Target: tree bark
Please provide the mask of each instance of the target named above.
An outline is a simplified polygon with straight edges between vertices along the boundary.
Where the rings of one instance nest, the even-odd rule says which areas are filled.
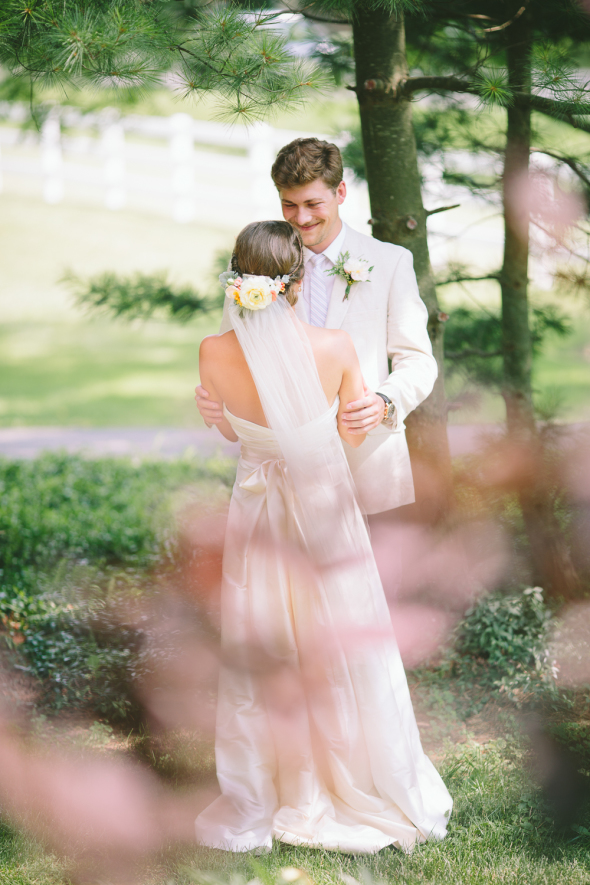
[[[508,435],[518,447],[523,447],[530,467],[519,491],[519,498],[530,546],[533,581],[542,585],[549,596],[570,598],[578,594],[579,582],[562,529],[555,514],[548,461],[551,455],[536,427],[532,391],[532,342],[529,321],[528,287],[529,215],[527,192],[529,184],[529,163],[531,143],[531,102],[517,100],[507,109],[507,133],[503,177],[503,199],[505,234],[503,267],[500,275],[502,308],[503,394],[505,405]],[[506,31],[508,80],[513,92],[528,95],[531,91],[531,60],[533,32],[531,13],[527,12]]]
[[[534,429],[534,414],[532,398],[532,344],[529,322],[528,286],[529,218],[526,191],[528,180],[531,139],[531,106],[517,101],[507,111],[507,133],[503,174],[504,238],[504,257],[501,277],[503,366],[503,395],[506,405],[507,425],[510,433],[528,436]],[[528,15],[524,15],[510,30],[507,52],[508,77],[511,88],[520,92],[531,92],[530,54],[532,49],[532,30]]]
[[[433,391],[424,403],[407,418],[407,433],[414,471],[417,502],[429,502],[439,511],[450,484],[450,458],[446,428],[447,408],[444,385],[443,350],[443,328],[430,261],[426,225],[427,216],[422,201],[420,177],[410,101],[398,87],[408,74],[403,13],[392,15],[384,8],[368,8],[361,0],[357,0],[352,21],[357,82],[356,86],[371,207],[373,235],[378,239],[405,247],[412,252],[420,293],[428,309],[428,330],[439,369],[439,375]]]

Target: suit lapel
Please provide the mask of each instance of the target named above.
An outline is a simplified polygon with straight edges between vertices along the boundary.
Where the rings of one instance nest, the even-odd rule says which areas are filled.
[[[329,305],[325,323],[325,328],[336,329],[340,328],[348,309],[350,300],[353,296],[354,288],[354,284],[349,292],[348,300],[344,298],[346,286],[346,280],[340,276],[335,276]]]
[[[346,282],[344,278],[340,276],[333,276],[334,282],[324,328],[329,328],[334,329],[341,328],[343,321],[355,292],[355,284],[352,285],[348,298],[344,298],[346,286]],[[342,246],[341,253],[350,252],[351,257],[358,257],[355,253],[353,232],[347,225],[347,232]]]

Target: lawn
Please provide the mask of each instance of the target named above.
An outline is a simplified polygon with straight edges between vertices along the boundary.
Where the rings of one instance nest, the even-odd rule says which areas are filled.
[[[202,425],[194,400],[194,388],[198,382],[198,351],[201,338],[216,329],[217,317],[185,327],[155,322],[132,326],[100,319],[77,324],[51,323],[11,323],[0,329],[1,374],[0,393],[0,426],[52,425],[91,427],[152,426],[191,427]]]
[[[176,223],[163,216],[127,209],[115,213],[101,207],[66,202],[50,207],[12,178],[0,196],[0,241],[3,245],[0,272],[0,426],[38,425],[103,426],[202,426],[191,396],[198,380],[197,359],[200,338],[218,328],[219,317],[213,314],[184,326],[156,321],[130,325],[97,316],[86,316],[74,307],[69,290],[59,282],[67,268],[84,277],[108,270],[123,274],[167,270],[173,282],[190,285],[205,293],[217,285],[211,273],[217,253],[229,249],[235,233],[229,213],[227,228]],[[590,317],[580,304],[562,305],[574,314],[574,334],[562,341],[548,339],[544,354],[536,361],[534,379],[538,400],[556,404],[558,417],[569,422],[590,419],[590,359],[588,352]],[[292,128],[333,131],[352,125],[357,117],[354,101],[339,94],[332,100],[308,105],[304,114],[280,115],[274,123]],[[450,413],[451,423],[498,421],[505,415],[500,396],[483,391],[475,408],[463,394],[460,379],[449,379],[449,396],[464,403],[462,409]],[[136,109],[139,113],[167,114],[189,109],[163,91],[149,95]],[[468,300],[463,288],[448,285],[440,291],[441,302],[447,310]],[[497,306],[497,285],[484,283],[474,291],[482,303]],[[476,219],[469,201],[460,209],[467,234]],[[210,120],[213,110],[209,100],[190,110],[198,117]],[[76,98],[89,108],[97,98],[85,93]],[[474,252],[480,264],[485,260],[482,241]],[[532,292],[532,301],[549,299],[550,294]],[[439,240],[433,235],[433,256]]]
[[[179,225],[165,218],[130,212],[114,213],[104,209],[69,206],[48,206],[36,199],[6,194],[0,197],[0,237],[3,244],[3,259],[0,274],[0,425],[70,425],[87,426],[144,425],[193,426],[201,423],[192,399],[194,386],[198,383],[198,349],[201,338],[217,328],[219,320],[215,315],[186,326],[155,322],[129,325],[94,316],[88,317],[74,308],[70,293],[59,281],[67,267],[83,276],[106,270],[129,273],[139,269],[146,273],[166,268],[175,282],[191,284],[204,291],[211,286],[210,271],[217,251],[232,243],[229,231],[199,228],[195,225]]]
[[[151,674],[159,657],[145,657],[139,637],[149,635],[149,621],[120,617],[140,600],[147,605],[169,586],[186,588],[190,573],[198,583],[215,575],[207,556],[178,540],[185,527],[211,521],[227,502],[233,478],[232,462],[192,459],[144,462],[50,454],[28,462],[0,461],[0,564],[3,587],[0,596],[0,682],[13,697],[25,673],[36,689],[25,697],[19,728],[46,751],[53,745],[115,758],[132,755],[183,794],[188,784],[199,785],[215,776],[211,740],[184,733],[186,748],[178,756],[137,724],[137,699],[129,686],[146,665]],[[551,611],[538,591],[481,601],[463,621],[455,652],[408,674],[424,747],[441,772],[456,802],[446,841],[419,846],[411,855],[388,849],[370,859],[277,845],[267,857],[237,856],[195,848],[175,850],[155,861],[141,878],[141,885],[247,885],[286,885],[293,867],[305,871],[295,885],[335,883],[368,885],[389,881],[430,885],[482,885],[487,882],[535,885],[581,885],[590,882],[590,736],[588,732],[588,687],[556,692],[549,671],[545,627]],[[0,829],[0,882],[4,885],[54,885],[71,880],[70,860],[56,857],[4,820]],[[567,751],[561,802],[552,804],[533,774],[535,758],[544,776],[557,764]],[[523,698],[544,724],[552,749],[526,735]],[[156,609],[165,618],[177,616],[178,596],[172,606]],[[198,610],[190,615],[202,637]],[[204,571],[186,571],[195,562],[204,564]],[[162,647],[165,662],[175,647]]]
[[[0,426],[38,425],[103,426],[202,426],[193,401],[193,388],[198,382],[198,348],[201,337],[216,330],[220,319],[215,313],[184,326],[158,321],[128,324],[97,316],[86,316],[74,307],[69,290],[58,282],[67,267],[83,277],[109,269],[122,273],[168,269],[172,279],[210,292],[215,283],[210,272],[218,252],[231,246],[231,231],[176,224],[166,218],[127,211],[114,213],[102,208],[66,205],[48,206],[33,197],[0,194],[0,237],[4,247],[0,279]],[[588,354],[590,319],[578,306],[572,335],[563,341],[548,340],[546,349],[535,365],[535,383],[540,398],[552,398],[559,402],[559,417],[572,422],[590,419],[590,361]],[[479,407],[451,413],[453,423],[502,420],[504,408],[499,397],[484,393]],[[449,386],[450,395],[460,394],[460,383],[453,381]]]
[[[526,744],[510,735],[481,744],[469,739],[448,747],[438,766],[455,800],[448,836],[442,843],[428,843],[417,847],[411,855],[387,848],[373,857],[353,857],[335,852],[276,845],[267,856],[235,855],[198,848],[171,853],[165,860],[154,863],[141,875],[141,885],[243,885],[252,880],[258,885],[285,885],[295,877],[296,885],[346,885],[399,882],[415,885],[519,885],[586,885],[590,880],[590,838],[588,808],[574,827],[558,828],[527,770],[529,752]],[[68,880],[69,861],[44,852],[39,844],[5,824],[0,830],[1,885],[55,885]]]

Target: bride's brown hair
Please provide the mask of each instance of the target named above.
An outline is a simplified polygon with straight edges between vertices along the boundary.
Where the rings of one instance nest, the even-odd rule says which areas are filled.
[[[287,221],[262,221],[249,224],[238,234],[231,260],[231,270],[242,275],[247,274],[268,276],[274,278],[288,274],[291,278],[286,287],[285,294],[288,302],[293,306],[297,301],[295,286],[303,278],[304,270],[303,244],[298,232]]]

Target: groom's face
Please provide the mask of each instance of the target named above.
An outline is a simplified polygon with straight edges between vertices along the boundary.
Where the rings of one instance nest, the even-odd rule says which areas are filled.
[[[339,206],[344,200],[346,195],[346,186],[344,182],[340,183],[336,191],[327,186],[323,180],[318,179],[308,184],[280,190],[279,195],[281,199],[283,215],[286,221],[290,222],[299,232],[305,245],[312,250],[316,247],[323,247],[316,251],[321,251],[328,246],[340,231]]]

